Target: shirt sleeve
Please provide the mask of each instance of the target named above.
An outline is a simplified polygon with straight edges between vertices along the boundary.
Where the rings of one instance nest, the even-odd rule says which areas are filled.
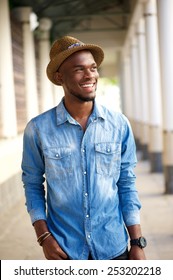
[[[41,145],[38,134],[35,124],[33,120],[31,120],[26,127],[24,132],[23,143],[22,171],[22,179],[24,186],[26,201],[27,210],[30,215],[32,223],[33,223],[37,220],[43,219],[46,220],[45,192],[44,185],[45,178],[44,177],[45,168],[44,167],[44,159],[42,155],[41,149]]]
[[[117,184],[118,185],[118,189],[121,207],[125,224],[127,225],[125,226],[132,226],[130,225],[140,224],[140,215],[139,211],[141,207],[141,205],[135,183],[136,179],[135,172],[134,174],[134,169],[137,163],[136,152],[136,148],[134,138],[131,127],[129,122],[125,116],[123,116],[123,117],[125,121],[125,127],[122,140],[121,164],[121,168],[120,177]]]

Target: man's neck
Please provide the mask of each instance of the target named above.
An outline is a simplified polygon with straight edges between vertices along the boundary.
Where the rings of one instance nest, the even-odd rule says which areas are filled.
[[[88,118],[91,114],[93,109],[93,101],[85,102],[68,102],[65,98],[64,100],[64,105],[66,109],[73,118],[77,120]]]
[[[64,105],[66,109],[69,113],[83,128],[85,131],[88,119],[92,112],[93,108],[93,101],[85,102],[68,102],[68,100],[64,99]]]

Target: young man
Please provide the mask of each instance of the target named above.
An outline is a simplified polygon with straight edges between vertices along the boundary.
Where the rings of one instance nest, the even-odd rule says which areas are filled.
[[[54,84],[63,86],[65,96],[58,106],[36,117],[29,122],[24,133],[24,142],[22,166],[27,208],[36,232],[38,242],[42,246],[46,258],[59,260],[72,259],[80,260],[87,259],[145,259],[144,249],[146,241],[141,232],[139,212],[141,206],[135,186],[135,176],[133,170],[136,164],[135,144],[131,129],[128,121],[124,115],[110,111],[104,107],[96,104],[95,100],[98,77],[98,69],[104,57],[103,51],[99,46],[84,44],[74,37],[65,36],[53,44],[50,53],[50,61],[47,68],[47,76]],[[131,240],[131,245],[128,253],[128,233]],[[46,177],[47,188],[46,193],[43,184]]]

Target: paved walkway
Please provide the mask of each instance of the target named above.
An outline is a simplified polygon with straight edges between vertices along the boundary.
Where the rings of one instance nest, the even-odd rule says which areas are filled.
[[[139,191],[140,198],[143,206],[141,212],[141,222],[143,231],[143,235],[147,237],[148,243],[146,250],[147,259],[152,260],[173,260],[173,195],[164,195],[164,183],[162,174],[155,173],[151,174],[149,171],[149,165],[147,161],[139,161],[136,171],[137,177],[137,187]],[[10,212],[0,217],[0,259],[18,260],[20,259],[24,260],[35,259],[35,260],[44,259],[41,247],[37,245],[35,234],[28,215],[24,206],[24,201],[20,201]]]

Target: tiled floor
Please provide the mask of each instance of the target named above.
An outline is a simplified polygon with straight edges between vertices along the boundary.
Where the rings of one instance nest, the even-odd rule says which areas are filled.
[[[167,195],[163,193],[165,192],[164,185],[164,178],[162,174],[156,173],[149,173],[149,166],[148,162],[139,162],[137,169],[137,185],[139,192],[140,198],[142,203],[141,218],[141,223],[143,231],[143,235],[147,236],[148,244],[146,251],[147,259],[173,260],[173,195]]]

